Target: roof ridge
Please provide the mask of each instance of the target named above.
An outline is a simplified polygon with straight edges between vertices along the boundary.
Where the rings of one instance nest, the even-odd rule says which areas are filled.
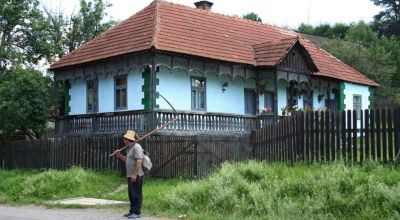
[[[210,10],[210,11],[205,10],[201,9],[194,8],[189,6],[177,3],[171,2],[169,2],[165,0],[153,0],[159,2],[159,3],[168,4],[185,8],[190,10],[204,13],[209,14],[211,14],[215,16],[219,16],[224,17],[242,22],[247,23],[251,23],[263,26],[267,26],[281,32],[285,32],[285,34],[290,36],[293,35],[297,36],[296,32],[291,30],[285,29],[281,27],[278,27],[274,25],[266,23],[264,23],[243,18],[235,15],[231,15],[215,12]]]
[[[268,40],[264,42],[259,43],[251,45],[254,49],[254,47],[268,43],[272,43],[279,42],[286,40],[292,40],[297,39],[297,41],[299,41],[299,37],[297,36],[288,36],[290,37],[278,39]],[[295,43],[294,41],[293,45]]]
[[[379,86],[379,84],[375,82],[359,72],[359,71],[355,69],[346,63],[339,59],[334,56],[325,50],[319,47],[314,45],[311,41],[307,39],[303,36],[300,35],[302,40],[304,40],[316,47],[319,50],[323,52],[329,56],[331,58],[332,58],[337,61],[341,63],[348,68],[357,74],[373,83],[374,83]]]
[[[58,63],[61,59],[65,59],[69,57],[88,46],[95,42],[96,42],[97,39],[112,31],[125,23],[130,21],[132,18],[141,13],[150,7],[154,2],[148,5],[141,10],[130,16],[128,18],[121,21],[116,24],[105,31],[101,33],[97,36],[91,39],[74,49],[73,51],[69,52],[52,64],[51,63],[50,68],[51,70],[53,65],[54,66],[58,64]],[[158,1],[160,0],[156,0],[154,1]]]
[[[160,24],[159,9],[160,4],[164,2],[160,0],[155,0],[151,3],[154,4],[155,4],[154,19],[154,25],[153,34],[152,39],[153,37],[151,44],[153,47],[157,48],[159,32],[160,28],[159,29]]]

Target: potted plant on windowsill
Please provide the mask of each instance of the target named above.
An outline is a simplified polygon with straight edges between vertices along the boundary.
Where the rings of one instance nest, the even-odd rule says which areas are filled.
[[[282,108],[281,107],[282,112],[282,116],[295,114],[296,113],[302,110],[298,108],[297,105],[295,105],[291,107],[286,106]]]
[[[289,108],[286,106],[281,108],[282,113],[282,117],[283,116],[287,115]]]
[[[270,107],[266,107],[260,110],[260,115],[273,115],[273,109]]]

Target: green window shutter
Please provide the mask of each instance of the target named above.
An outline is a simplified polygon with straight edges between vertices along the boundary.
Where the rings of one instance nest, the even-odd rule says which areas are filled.
[[[339,87],[339,93],[338,108],[340,110],[344,110],[346,107],[344,103],[345,97],[344,91],[345,89],[345,84],[344,82],[340,82]]]

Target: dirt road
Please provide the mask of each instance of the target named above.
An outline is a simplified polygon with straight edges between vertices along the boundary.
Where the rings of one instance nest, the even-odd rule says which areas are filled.
[[[33,206],[19,206],[15,207],[4,205],[0,205],[0,220],[65,220],[117,220],[128,219],[122,216],[124,214],[116,210],[110,209],[96,209],[92,208],[82,209],[48,209],[43,207]],[[164,218],[160,218],[144,216],[138,219],[142,220],[161,220]]]

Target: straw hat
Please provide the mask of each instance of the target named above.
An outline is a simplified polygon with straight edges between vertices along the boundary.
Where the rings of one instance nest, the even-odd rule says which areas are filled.
[[[126,134],[123,136],[124,138],[134,141],[136,140],[136,134],[135,132],[131,130],[127,130]]]

